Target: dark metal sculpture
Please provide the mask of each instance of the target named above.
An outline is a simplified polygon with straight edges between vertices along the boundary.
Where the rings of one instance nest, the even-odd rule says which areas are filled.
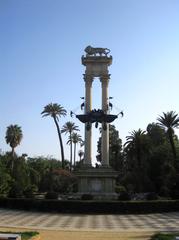
[[[107,114],[102,110],[98,109],[98,110],[95,109],[85,114],[77,115],[75,116],[83,123],[87,123],[86,127],[88,131],[89,130],[90,130],[92,122],[93,123],[95,123],[95,127],[97,128],[98,127],[98,123],[102,123],[103,130],[106,130],[107,128],[107,123],[110,123],[114,121],[118,116],[119,115],[115,115]]]
[[[110,49],[106,48],[98,48],[100,47],[95,48],[89,45],[89,46],[86,47],[84,51],[86,52],[87,56],[91,55],[96,56],[98,54],[100,56],[105,55],[103,56],[107,56],[108,53],[110,53]]]

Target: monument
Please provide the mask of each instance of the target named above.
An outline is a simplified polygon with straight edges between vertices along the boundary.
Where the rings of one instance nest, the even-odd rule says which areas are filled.
[[[108,71],[108,67],[112,64],[112,56],[108,56],[110,50],[106,48],[94,48],[90,46],[85,48],[86,55],[82,57],[82,63],[86,68],[84,76],[85,86],[85,91],[84,114],[79,115],[75,115],[79,120],[85,124],[85,149],[83,166],[75,172],[79,179],[78,186],[78,193],[82,195],[85,194],[91,194],[97,199],[111,199],[116,198],[115,189],[115,180],[118,174],[118,173],[111,168],[109,164],[109,124],[117,118],[117,115],[113,115],[109,114],[109,106],[108,87],[110,76]],[[92,127],[91,127],[94,122],[96,126],[101,123],[101,135],[102,139],[101,144],[101,165],[97,168],[92,167]],[[102,100],[101,109],[92,109],[92,84],[95,78],[99,78],[101,83],[102,89]]]

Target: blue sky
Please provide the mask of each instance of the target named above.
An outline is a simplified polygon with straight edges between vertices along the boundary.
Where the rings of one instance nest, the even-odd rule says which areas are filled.
[[[113,103],[119,109],[124,111],[125,117],[114,122],[124,143],[129,132],[141,128],[145,130],[148,123],[155,122],[157,117],[164,112],[173,110],[178,113],[179,65],[179,0],[93,0],[89,1],[83,0],[0,0],[0,76],[1,80],[0,123],[0,147],[4,152],[10,149],[5,140],[6,127],[11,124],[19,124],[22,128],[24,136],[22,143],[16,150],[18,154],[26,153],[30,156],[47,155],[59,158],[60,154],[58,140],[53,121],[49,118],[43,119],[40,114],[46,104],[53,102],[59,103],[69,111],[77,108],[81,102],[80,97],[84,95],[84,83],[83,78],[84,68],[81,64],[81,57],[84,53],[84,49],[87,45],[110,48],[113,59],[113,63],[110,67],[111,80],[109,86],[109,95],[114,97]],[[93,86],[93,104],[94,108],[100,108],[101,88],[99,80],[95,79]],[[67,121],[73,121],[80,126],[82,136],[84,126],[74,118],[68,117],[59,119],[61,127]],[[93,134],[94,149],[92,154],[96,156],[96,141],[98,137],[98,130],[94,129]],[[66,157],[68,158],[68,147],[65,146]],[[64,137],[64,144],[67,138]]]

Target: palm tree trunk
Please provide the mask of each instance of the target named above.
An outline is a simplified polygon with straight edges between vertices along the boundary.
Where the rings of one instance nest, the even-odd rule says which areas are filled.
[[[12,164],[11,162],[11,167],[12,173],[14,168],[14,163],[15,153],[15,149],[16,148],[12,147],[12,153],[11,151],[12,155],[12,162],[11,160]]]
[[[74,167],[76,163],[76,143],[74,143]]]
[[[72,169],[72,139],[71,135],[72,133],[70,131],[70,172]]]
[[[141,165],[141,153],[140,148],[137,149],[137,154],[138,166],[140,169]]]
[[[174,159],[174,165],[176,168],[176,151],[174,142],[173,138],[173,134],[170,132],[168,132],[169,141],[171,146],[172,151]]]
[[[62,139],[60,130],[56,117],[53,117],[57,130],[60,144],[61,152],[62,167],[64,170],[64,152]]]

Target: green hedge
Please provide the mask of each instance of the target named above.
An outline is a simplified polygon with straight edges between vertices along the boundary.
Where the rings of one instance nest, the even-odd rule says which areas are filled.
[[[127,214],[150,213],[168,212],[173,211],[179,211],[179,200],[174,200],[140,201],[110,201],[80,200],[68,200],[64,201],[54,200],[46,200],[28,199],[0,198],[0,208],[10,208],[15,209],[32,210],[50,212],[73,213],[96,213]]]

